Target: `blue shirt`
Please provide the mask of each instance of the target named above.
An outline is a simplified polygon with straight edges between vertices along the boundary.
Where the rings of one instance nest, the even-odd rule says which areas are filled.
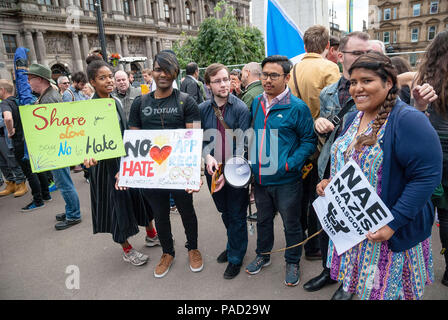
[[[63,102],[70,102],[75,101],[88,100],[88,97],[83,94],[81,90],[77,90],[72,86],[70,86],[63,94],[62,96]],[[69,91],[70,89],[70,93]]]

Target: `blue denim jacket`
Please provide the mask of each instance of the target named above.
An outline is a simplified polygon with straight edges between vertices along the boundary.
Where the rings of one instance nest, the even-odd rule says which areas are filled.
[[[341,76],[340,80],[326,87],[321,91],[320,96],[320,116],[327,119],[338,114],[342,107],[339,102],[338,89],[339,85],[341,81],[342,77]],[[321,180],[325,172],[326,166],[330,157],[330,147],[324,146],[321,151],[319,156],[318,165],[318,174]],[[351,109],[345,115],[342,120],[340,127],[343,128],[345,125],[347,119],[347,115],[351,112],[356,110],[356,105],[353,105]],[[352,100],[351,96],[348,101]]]

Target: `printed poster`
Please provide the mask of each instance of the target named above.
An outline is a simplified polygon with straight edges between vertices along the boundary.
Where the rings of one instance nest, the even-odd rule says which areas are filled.
[[[19,110],[22,122],[31,165],[33,172],[39,172],[78,165],[84,162],[85,158],[93,158],[97,160],[119,157],[124,155],[124,150],[118,116],[114,99],[96,99],[89,100],[49,104],[20,106]]]
[[[201,161],[203,133],[202,129],[175,129],[167,130],[126,130],[123,137],[125,150],[125,155],[121,159],[119,186],[123,187],[144,188],[177,189],[192,189],[196,190],[200,188],[201,174]]]
[[[336,248],[337,253],[340,255],[365,239],[368,232],[374,232],[386,225],[393,220],[392,214],[372,187],[356,162],[351,160],[342,168],[326,187],[324,197],[319,197],[313,202],[313,206],[317,214],[323,229],[329,236]]]

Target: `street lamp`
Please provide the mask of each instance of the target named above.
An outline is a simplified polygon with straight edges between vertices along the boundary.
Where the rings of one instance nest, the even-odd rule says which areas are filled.
[[[95,0],[95,9],[97,17],[97,21],[99,38],[100,42],[103,60],[107,62],[107,57],[106,40],[104,30],[104,29],[101,6],[101,1],[99,0]]]

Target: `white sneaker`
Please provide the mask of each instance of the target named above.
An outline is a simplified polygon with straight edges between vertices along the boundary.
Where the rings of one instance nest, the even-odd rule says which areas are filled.
[[[148,247],[153,247],[158,245],[160,246],[161,244],[157,234],[152,238],[148,236],[145,237],[145,245]]]
[[[126,254],[127,253],[123,252],[123,260],[130,263],[135,266],[140,266],[144,264],[149,260],[149,256],[143,254],[137,251],[133,248]]]

